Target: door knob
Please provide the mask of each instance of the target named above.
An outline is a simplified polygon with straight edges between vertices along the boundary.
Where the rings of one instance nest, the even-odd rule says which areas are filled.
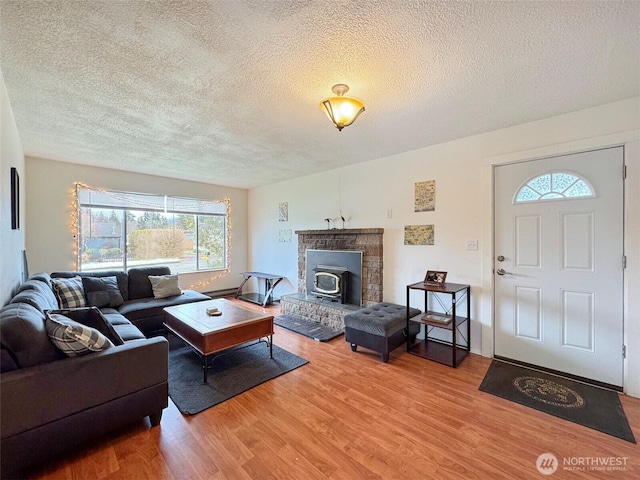
[[[504,270],[504,269],[501,268],[496,271],[496,272],[498,275],[502,276],[509,273]]]
[[[501,255],[500,254],[497,258],[497,261],[502,262],[505,260],[505,257]]]

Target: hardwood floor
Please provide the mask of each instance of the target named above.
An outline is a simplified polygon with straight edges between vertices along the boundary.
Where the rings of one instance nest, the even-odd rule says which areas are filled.
[[[626,457],[626,471],[568,471],[561,468],[548,478],[640,478],[640,446],[478,391],[491,359],[470,354],[456,370],[406,353],[401,347],[392,353],[388,365],[381,362],[378,355],[364,350],[354,354],[342,336],[328,343],[319,343],[277,327],[273,343],[309,360],[308,364],[194,416],[182,416],[170,400],[159,428],[150,428],[146,420],[120,431],[57,463],[42,466],[33,478],[50,479],[351,479],[544,479],[536,468],[536,460],[541,453],[551,452],[560,460],[578,457]],[[620,395],[636,439],[640,440],[640,399]],[[264,309],[278,315],[278,306]],[[242,301],[242,306],[261,308]]]

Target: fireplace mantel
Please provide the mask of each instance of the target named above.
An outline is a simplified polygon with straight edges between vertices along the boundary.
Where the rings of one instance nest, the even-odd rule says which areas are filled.
[[[344,229],[332,228],[334,229],[310,230],[296,230],[294,234],[303,235],[347,235],[370,234],[384,234],[384,228],[375,228],[353,229]]]

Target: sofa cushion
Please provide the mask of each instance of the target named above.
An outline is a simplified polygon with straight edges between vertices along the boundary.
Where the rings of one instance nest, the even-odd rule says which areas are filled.
[[[119,289],[116,276],[109,276],[107,277],[82,277],[82,282],[86,299],[89,306],[94,306],[99,308],[106,307],[116,307],[122,305],[124,301]]]
[[[52,279],[59,278],[70,278],[75,276],[86,277],[93,277],[98,278],[115,276],[117,279],[119,289],[124,301],[128,300],[129,295],[128,290],[129,279],[127,272],[115,270],[108,270],[110,271],[92,272],[75,272],[65,271],[54,272],[50,275]]]
[[[0,313],[0,344],[8,350],[19,367],[24,368],[49,362],[64,358],[62,354],[55,347],[49,339],[45,326],[45,318],[44,314],[29,304],[23,303],[13,303],[4,307]]]
[[[151,283],[149,279],[149,275],[155,276],[170,275],[171,272],[168,266],[155,266],[153,267],[137,267],[129,269],[128,273],[129,277],[129,300],[141,299],[146,298],[153,297],[153,292]]]
[[[139,329],[126,318],[116,310],[112,308],[103,308],[101,313],[107,320],[118,334],[120,338],[126,342],[133,340],[138,340],[146,338]]]
[[[145,335],[134,325],[130,323],[124,324],[114,325],[114,328],[118,334],[125,342],[129,342],[133,340],[142,340],[146,339]]]
[[[36,280],[45,283],[48,287],[52,289],[52,287],[51,278],[49,274],[45,273],[38,273],[33,275],[28,279],[32,280]]]
[[[126,317],[133,322],[139,319],[160,315],[164,316],[164,307],[200,301],[209,300],[212,298],[198,292],[191,290],[184,290],[182,294],[161,299],[149,298],[128,301],[118,308],[118,312]]]
[[[163,275],[159,276],[149,275],[148,277],[151,284],[154,298],[159,299],[182,294],[182,291],[179,285],[178,275]]]
[[[101,314],[108,320],[111,325],[131,324],[131,322],[114,308],[107,307],[100,309]]]
[[[46,327],[49,336],[54,344],[64,353],[69,357],[73,357],[99,351],[105,350],[114,346],[112,342],[104,335],[97,330],[75,321],[63,315],[47,312]]]
[[[31,279],[25,282],[18,287],[16,295],[11,299],[11,303],[27,303],[42,312],[46,310],[58,308],[58,301],[50,286],[43,282]]]
[[[57,278],[52,280],[53,290],[58,300],[59,308],[80,308],[86,305],[81,276],[76,276],[71,278]]]

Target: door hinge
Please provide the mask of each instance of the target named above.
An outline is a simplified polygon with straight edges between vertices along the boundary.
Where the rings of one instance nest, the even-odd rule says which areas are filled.
[[[623,255],[622,258],[622,268],[625,269],[626,269],[627,265],[627,259],[626,255]]]
[[[623,180],[627,178],[627,166],[625,165],[623,165]]]
[[[623,345],[622,349],[623,357],[624,358],[626,358],[626,345]]]

